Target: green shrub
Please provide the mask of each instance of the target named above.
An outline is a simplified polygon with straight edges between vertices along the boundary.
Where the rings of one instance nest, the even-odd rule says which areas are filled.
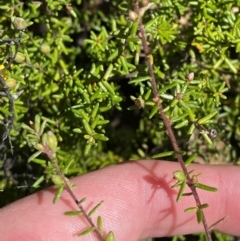
[[[196,162],[205,163],[239,163],[240,123],[239,119],[240,89],[239,83],[240,19],[238,1],[165,1],[153,0],[140,3],[143,25],[146,32],[149,52],[146,56],[139,27],[139,16],[134,9],[133,0],[121,1],[66,0],[58,1],[27,1],[13,0],[0,5],[0,28],[1,38],[0,67],[1,105],[0,109],[1,131],[0,159],[1,171],[0,187],[4,190],[1,206],[24,196],[26,190],[36,191],[46,186],[45,181],[49,179],[55,180],[56,171],[54,167],[45,169],[47,157],[57,157],[59,167],[67,177],[78,175],[129,159],[136,160],[140,159],[165,158],[169,160],[176,160],[176,153],[172,149],[156,100],[146,59],[153,65],[157,93],[160,97],[164,112],[171,123],[184,160],[190,157]],[[16,185],[26,187],[13,192]],[[46,154],[46,146],[50,148]]]

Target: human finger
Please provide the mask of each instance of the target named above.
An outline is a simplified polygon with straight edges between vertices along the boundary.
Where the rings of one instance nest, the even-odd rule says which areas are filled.
[[[162,161],[139,161],[115,165],[72,179],[77,186],[73,191],[79,199],[86,197],[86,201],[83,205],[88,211],[103,199],[104,203],[93,217],[96,222],[96,216],[101,215],[105,232],[113,231],[117,241],[134,241],[146,237],[166,236],[191,233],[203,231],[202,224],[198,224],[194,213],[184,213],[184,209],[195,205],[194,197],[183,197],[180,202],[176,202],[177,189],[170,188],[174,183],[172,173],[180,168],[178,163]],[[5,224],[0,226],[1,240],[6,241],[19,240],[23,241],[46,240],[50,241],[73,240],[97,240],[93,232],[84,237],[80,237],[76,235],[87,227],[87,222],[81,217],[70,217],[62,214],[67,211],[77,210],[77,206],[72,201],[68,193],[64,192],[57,204],[51,204],[55,193],[54,187],[32,195],[16,202],[0,210],[0,222]],[[240,168],[231,166],[190,165],[190,169],[195,169],[195,173],[202,173],[199,181],[205,184],[218,187],[219,191],[215,193],[199,190],[200,199],[209,205],[205,212],[209,225],[228,215],[226,220],[216,227],[220,230],[235,235],[240,235],[238,224],[240,217],[238,210],[240,210],[240,192],[237,187],[240,183],[239,173]]]

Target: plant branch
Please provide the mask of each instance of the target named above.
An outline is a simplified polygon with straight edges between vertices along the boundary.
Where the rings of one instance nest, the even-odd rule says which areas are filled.
[[[180,149],[179,147],[175,136],[171,125],[171,122],[165,114],[163,110],[163,107],[161,99],[158,93],[157,84],[156,86],[156,81],[153,69],[153,66],[149,57],[149,49],[148,49],[146,33],[141,17],[136,21],[139,21],[139,30],[141,35],[141,39],[144,53],[146,57],[145,57],[150,78],[154,98],[153,100],[158,107],[159,113],[162,119],[166,129],[167,134],[169,137],[172,144],[173,148],[174,151],[178,161],[185,175],[187,180],[187,184],[191,190],[192,193],[195,199],[197,207],[200,208],[201,204],[199,196],[186,167],[184,163],[182,155],[180,153]],[[209,226],[208,225],[204,214],[203,212],[202,218],[203,224],[207,238],[208,241],[212,240]],[[134,9],[137,14],[139,14],[139,5],[137,1],[134,4]]]
[[[92,220],[88,215],[84,208],[83,207],[79,202],[77,198],[71,188],[64,175],[61,171],[57,163],[56,158],[55,160],[52,156],[48,155],[48,159],[49,158],[57,173],[61,178],[64,181],[65,189],[69,194],[76,204],[84,217],[90,225],[90,226],[94,228],[94,232],[100,241],[104,241],[104,239],[103,237],[95,225]]]
[[[0,39],[0,43],[2,43],[6,45],[10,45],[13,43],[15,46],[15,50],[13,54],[10,52],[8,59],[8,62],[4,68],[0,70],[0,85],[1,85],[6,96],[9,102],[9,112],[11,113],[11,117],[10,118],[4,126],[5,126],[6,130],[3,134],[2,139],[3,144],[4,142],[7,138],[9,139],[9,143],[12,155],[13,155],[13,148],[10,136],[10,131],[12,130],[14,123],[15,117],[14,102],[14,98],[12,94],[10,92],[9,88],[4,79],[2,74],[3,72],[4,71],[9,69],[16,57],[20,44],[21,41],[23,37],[23,32],[21,31],[19,32],[19,36],[18,38]]]

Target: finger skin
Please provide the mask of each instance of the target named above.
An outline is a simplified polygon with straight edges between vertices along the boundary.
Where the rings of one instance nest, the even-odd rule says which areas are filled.
[[[172,177],[174,171],[180,170],[179,164],[165,161],[140,161],[136,162],[127,162],[123,164],[110,166],[101,170],[77,177],[71,181],[78,186],[73,190],[79,200],[84,197],[88,198],[83,205],[89,212],[99,201],[105,201],[92,218],[96,222],[97,215],[101,215],[105,232],[113,231],[117,241],[135,241],[145,237],[154,237],[193,233],[203,231],[203,226],[196,221],[195,213],[185,213],[183,209],[196,205],[193,196],[184,197],[178,202],[176,202],[177,189],[170,188],[175,182]],[[78,209],[66,191],[56,204],[52,204],[55,188],[50,188],[27,197],[11,204],[0,210],[0,232],[2,241],[51,241],[98,240],[93,233],[83,237],[76,236],[87,227],[86,221],[81,217],[74,216],[70,217],[63,214],[64,212]],[[202,203],[208,203],[210,208],[204,209],[209,226],[225,216],[229,217],[215,228],[219,230],[233,235],[240,236],[239,222],[240,218],[240,174],[240,168],[235,166],[221,166],[199,165],[189,165],[188,170],[195,169],[194,174],[202,173],[199,182],[219,188],[218,192],[198,191]]]

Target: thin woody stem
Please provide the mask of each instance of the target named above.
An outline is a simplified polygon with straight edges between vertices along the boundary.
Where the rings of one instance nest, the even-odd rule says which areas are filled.
[[[141,36],[142,43],[143,49],[144,52],[146,57],[145,58],[150,78],[154,98],[153,100],[158,107],[158,111],[162,119],[171,142],[176,156],[179,163],[187,179],[187,184],[191,190],[192,193],[194,197],[197,207],[200,208],[201,204],[199,196],[186,167],[184,163],[182,155],[180,153],[180,149],[179,147],[175,136],[171,125],[171,122],[165,114],[163,110],[163,107],[161,99],[158,93],[157,84],[156,86],[156,81],[153,69],[153,66],[149,57],[149,51],[147,43],[146,32],[144,26],[143,26],[141,17],[137,20],[139,23],[139,29]],[[212,241],[212,239],[209,226],[208,225],[204,214],[203,212],[202,217],[203,225],[205,230],[206,236],[208,241]],[[138,13],[139,11],[139,5],[137,1],[134,4],[135,12]]]
[[[100,241],[104,241],[105,240],[90,217],[89,217],[87,213],[83,207],[79,202],[79,201],[72,190],[64,175],[61,171],[55,159],[50,155],[48,155],[49,158],[57,173],[61,178],[64,181],[65,189],[69,194],[76,204],[80,210],[82,214],[87,221],[90,225],[90,226],[94,228],[94,232]]]
[[[0,43],[5,45],[9,47],[12,43],[15,45],[15,49],[14,53],[11,53],[10,47],[9,50],[9,58],[7,64],[0,71],[0,86],[2,87],[3,91],[7,98],[9,102],[9,111],[11,115],[8,119],[6,124],[4,124],[6,131],[3,133],[1,142],[2,140],[3,144],[8,137],[10,147],[11,149],[11,153],[13,156],[13,147],[10,135],[10,131],[12,130],[14,124],[15,118],[14,102],[14,98],[12,94],[10,92],[8,85],[7,85],[3,76],[3,72],[9,69],[11,66],[16,57],[20,44],[21,41],[23,37],[23,32],[21,31],[19,32],[19,36],[18,38],[0,39]]]

